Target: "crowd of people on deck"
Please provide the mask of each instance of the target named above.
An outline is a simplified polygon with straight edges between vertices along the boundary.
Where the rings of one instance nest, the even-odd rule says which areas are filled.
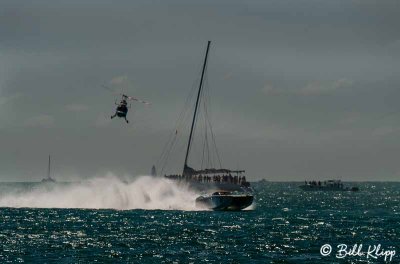
[[[180,175],[174,174],[176,175],[164,175],[164,177],[169,178],[167,179],[190,181],[194,181],[206,183],[231,183],[239,185],[246,186],[250,184],[246,181],[246,176],[232,176],[231,174],[219,175],[211,175],[213,176],[198,174],[200,175]]]
[[[318,181],[308,181],[310,182],[305,181],[305,185],[317,186],[321,186],[321,184],[322,186],[321,181],[316,182]]]
[[[331,186],[332,187],[343,188],[343,184],[340,182],[328,182],[328,185],[327,183],[325,180],[322,184],[321,181],[308,181],[310,182],[305,181],[305,185],[318,186],[319,186],[319,187],[323,185],[323,186],[327,186],[327,185]]]

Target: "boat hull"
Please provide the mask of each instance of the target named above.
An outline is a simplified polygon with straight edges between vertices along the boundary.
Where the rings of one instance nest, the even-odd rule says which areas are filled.
[[[248,207],[252,204],[253,200],[254,199],[252,195],[204,195],[196,198],[196,207],[203,208],[220,211],[239,211],[244,209]]]

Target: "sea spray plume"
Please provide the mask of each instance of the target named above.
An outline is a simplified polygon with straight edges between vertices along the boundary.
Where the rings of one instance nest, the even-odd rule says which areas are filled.
[[[196,210],[194,201],[196,197],[195,193],[177,186],[176,184],[165,179],[146,176],[141,176],[129,183],[126,183],[114,176],[110,174],[104,177],[97,177],[81,183],[60,184],[50,185],[36,185],[32,188],[17,192],[12,190],[6,194],[0,195],[0,207],[22,207],[45,208],[71,208],[112,209],[122,210],[139,209],[183,210]]]

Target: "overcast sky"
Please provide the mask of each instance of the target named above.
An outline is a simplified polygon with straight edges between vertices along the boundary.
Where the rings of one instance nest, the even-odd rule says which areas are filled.
[[[198,79],[207,41],[212,41],[208,70],[207,84],[212,90],[212,120],[223,167],[245,169],[249,179],[292,180],[339,178],[343,180],[400,180],[400,174],[400,1],[231,1],[28,1],[4,1],[0,1],[0,181],[40,180],[45,174],[48,153],[53,156],[55,177],[59,180],[83,179],[103,175],[109,171],[119,175],[142,175],[148,173],[159,157],[190,91]],[[100,86],[103,84],[151,102],[150,107],[135,103],[128,114],[129,124],[120,119],[111,119],[117,97]],[[183,150],[171,157],[167,172],[175,173],[183,168]],[[179,132],[179,136],[186,139],[188,130]],[[198,166],[194,156],[190,164]]]

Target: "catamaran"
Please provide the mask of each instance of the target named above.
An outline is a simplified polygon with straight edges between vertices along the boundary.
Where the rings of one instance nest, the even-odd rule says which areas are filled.
[[[176,181],[181,185],[185,185],[192,189],[202,193],[196,200],[196,206],[209,209],[218,210],[241,210],[250,206],[253,202],[252,190],[249,183],[246,179],[244,170],[233,170],[221,168],[205,168],[198,170],[194,169],[188,165],[188,162],[191,151],[196,124],[198,120],[199,110],[200,104],[206,105],[202,100],[204,94],[203,89],[204,79],[209,51],[211,42],[208,41],[205,57],[202,68],[200,83],[198,88],[195,106],[191,125],[189,138],[186,149],[183,170],[182,174],[164,175],[164,177],[170,180]],[[204,145],[208,151],[207,132],[205,135]],[[213,131],[211,129],[211,135],[214,147],[216,147]],[[203,159],[205,151],[203,147]],[[205,114],[207,117],[207,109]]]

